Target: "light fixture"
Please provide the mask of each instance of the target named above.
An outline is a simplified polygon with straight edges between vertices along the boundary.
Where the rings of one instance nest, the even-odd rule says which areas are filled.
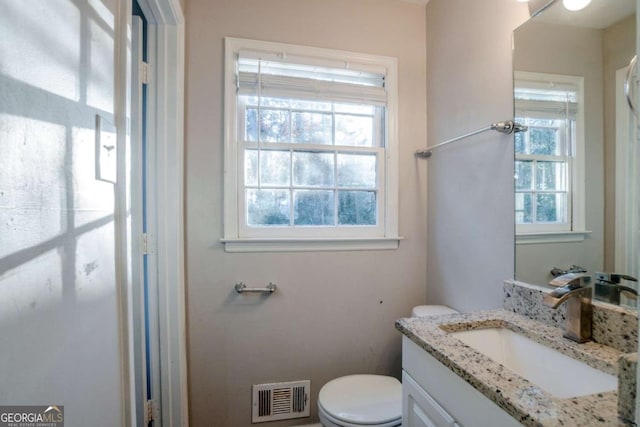
[[[582,9],[586,7],[591,1],[592,0],[563,0],[563,4],[565,8],[571,11],[577,11]]]

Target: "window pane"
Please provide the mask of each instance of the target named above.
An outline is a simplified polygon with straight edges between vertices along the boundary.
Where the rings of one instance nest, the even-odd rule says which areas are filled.
[[[334,195],[334,191],[302,190],[294,192],[294,225],[335,225],[335,216]]]
[[[246,95],[241,95],[237,98],[247,105],[252,106],[257,106],[258,104],[258,99],[260,99],[256,96]]]
[[[338,187],[364,188],[376,188],[376,155],[338,154]]]
[[[536,165],[536,190],[564,190],[564,178],[565,162],[558,162],[538,161]]]
[[[531,149],[531,154],[536,155],[555,155],[559,153],[558,146],[558,129],[552,128],[530,127],[529,130],[529,134]]]
[[[269,151],[262,150],[260,153],[260,169],[261,185],[272,186],[290,186],[290,151]]]
[[[524,132],[520,132],[515,134],[514,138],[515,144],[515,153],[518,154],[526,154],[526,144]]]
[[[280,225],[289,225],[290,207],[289,190],[260,190],[250,189],[246,191],[247,218],[247,222],[249,226]]]
[[[335,125],[336,129],[335,140],[335,145],[360,146],[373,147],[373,118],[365,116],[341,115],[335,114]]]
[[[531,190],[533,186],[533,172],[533,161],[523,161],[517,160],[515,163],[515,184],[516,190]]]
[[[371,105],[347,104],[335,104],[334,108],[336,113],[345,113],[356,114],[369,115],[373,115],[375,107]]]
[[[324,187],[332,187],[334,184],[334,157],[333,153],[299,152],[293,152],[294,185],[299,186]]]
[[[285,98],[260,97],[260,105],[263,107],[274,107],[288,109],[290,106],[290,99]]]
[[[515,193],[515,218],[517,224],[532,223],[532,193]]]
[[[344,225],[375,225],[377,221],[376,216],[376,193],[372,191],[339,191],[339,206],[338,210],[339,224]]]
[[[566,218],[565,214],[566,210],[565,204],[566,194],[562,193],[544,193],[536,195],[536,222],[558,223],[562,223],[566,222]]]
[[[326,144],[332,144],[332,114],[301,112],[292,112],[292,142],[301,143]]]
[[[270,142],[289,142],[290,137],[289,124],[289,112],[282,110],[276,110],[262,109],[260,112],[260,133],[261,141]]]
[[[246,111],[245,136],[246,141],[258,141],[258,110],[255,108],[247,108]]]
[[[310,101],[304,100],[291,99],[291,108],[294,109],[304,110],[325,111],[331,111],[332,104],[329,102]]]
[[[258,186],[257,172],[258,168],[257,156],[257,150],[245,150],[244,162],[245,166],[245,185],[250,186]]]

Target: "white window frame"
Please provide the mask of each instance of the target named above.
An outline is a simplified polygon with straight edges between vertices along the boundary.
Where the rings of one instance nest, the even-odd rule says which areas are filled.
[[[224,139],[224,236],[221,240],[227,252],[329,251],[339,250],[380,250],[397,249],[401,238],[398,234],[398,165],[397,120],[397,59],[388,57],[321,48],[227,37],[225,41],[225,89],[224,114],[225,126]],[[266,52],[279,55],[308,57],[342,64],[376,68],[384,67],[387,97],[385,117],[384,146],[378,156],[384,155],[384,162],[378,162],[381,166],[378,171],[377,196],[381,201],[377,227],[328,227],[332,230],[343,229],[329,237],[324,237],[326,227],[319,227],[312,232],[306,227],[303,235],[285,227],[273,227],[269,230],[253,229],[249,234],[240,214],[244,208],[243,181],[244,168],[243,149],[238,143],[238,119],[236,75],[236,61],[238,53],[245,50]],[[330,146],[309,146],[310,149],[331,149]],[[355,146],[353,152],[359,151]]]
[[[514,71],[514,86],[519,88],[519,84],[530,87],[538,83],[543,85],[547,82],[553,82],[569,84],[577,88],[577,99],[578,109],[575,119],[575,142],[571,149],[569,164],[570,169],[569,173],[570,181],[568,185],[569,190],[568,199],[568,225],[548,224],[516,224],[516,244],[529,244],[575,242],[583,241],[586,235],[591,234],[586,228],[585,169],[585,149],[586,151],[584,124],[584,78],[580,76],[573,76],[530,72]],[[537,159],[541,156],[528,156]]]

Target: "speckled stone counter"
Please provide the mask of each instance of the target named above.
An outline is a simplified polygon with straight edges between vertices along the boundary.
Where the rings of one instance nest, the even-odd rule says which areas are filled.
[[[524,425],[532,426],[626,426],[618,417],[618,393],[614,391],[575,398],[563,399],[557,398],[484,355],[467,346],[447,332],[503,326],[571,357],[582,361],[593,367],[614,375],[618,375],[618,363],[621,353],[613,348],[594,343],[577,344],[562,337],[563,330],[500,308],[496,310],[416,318],[400,319],[395,323],[398,330]]]
[[[618,405],[618,412],[620,417],[625,420],[633,421],[635,417],[636,391],[637,359],[637,353],[630,354],[624,354],[619,361],[619,396],[623,396],[626,398],[619,398]]]
[[[638,347],[638,317],[637,312],[614,305],[593,301],[593,323],[592,332],[593,338],[596,342],[609,346],[626,353],[636,352]],[[563,328],[565,324],[565,303],[554,310],[542,304],[543,295],[552,290],[516,281],[509,280],[504,282],[503,289],[503,308],[549,325]]]

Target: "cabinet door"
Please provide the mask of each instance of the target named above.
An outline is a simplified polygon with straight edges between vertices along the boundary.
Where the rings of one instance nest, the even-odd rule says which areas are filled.
[[[421,387],[416,383],[410,375],[403,371],[402,383],[403,385],[403,427],[457,427],[458,425],[452,417]]]

